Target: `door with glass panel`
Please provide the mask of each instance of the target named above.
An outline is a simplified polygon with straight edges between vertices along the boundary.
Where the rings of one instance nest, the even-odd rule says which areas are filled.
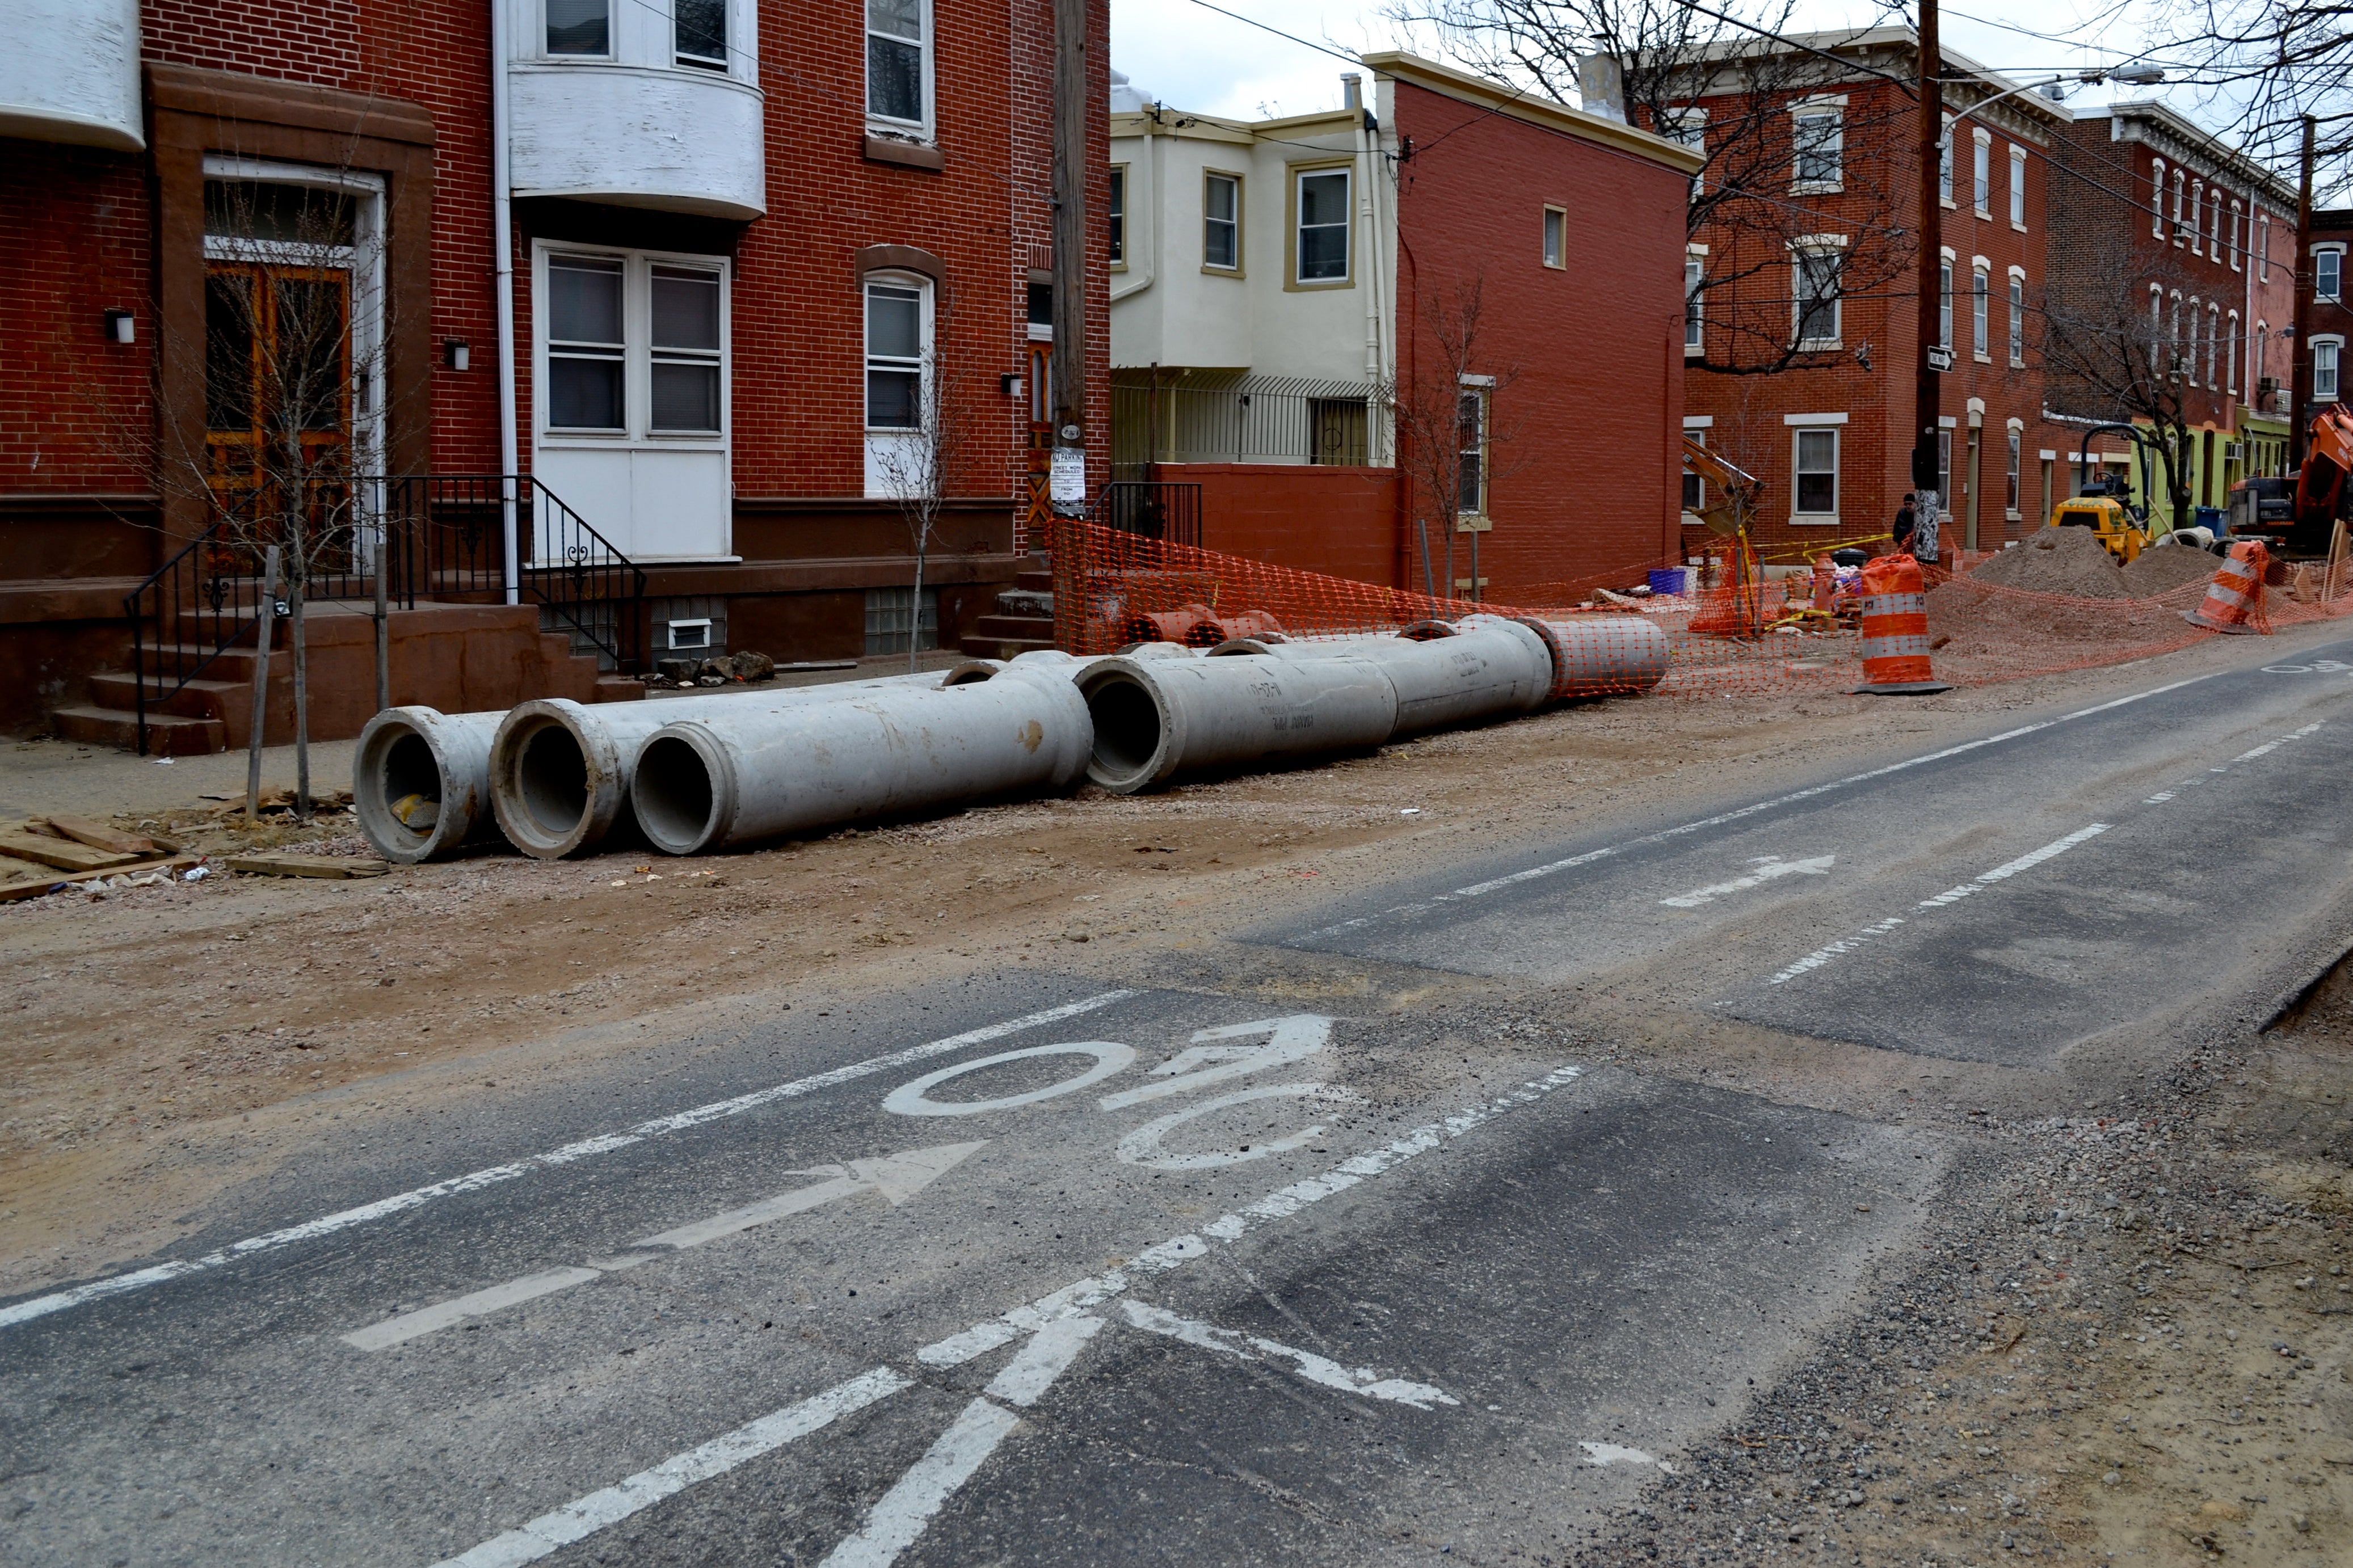
[[[638,561],[731,559],[732,488],[729,478],[727,268],[723,259],[548,247],[539,255],[539,395],[533,467],[543,484],[625,554]]]

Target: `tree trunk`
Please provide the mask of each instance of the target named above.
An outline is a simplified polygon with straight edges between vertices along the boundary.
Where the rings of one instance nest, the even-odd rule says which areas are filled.
[[[308,823],[312,813],[308,751],[306,611],[305,584],[299,577],[292,584],[288,602],[291,619],[290,637],[293,658],[293,693],[297,774],[295,809],[297,820]]]
[[[911,675],[917,673],[920,652],[922,603],[930,524],[928,517],[919,524],[916,542],[914,582],[911,607],[909,671]]]

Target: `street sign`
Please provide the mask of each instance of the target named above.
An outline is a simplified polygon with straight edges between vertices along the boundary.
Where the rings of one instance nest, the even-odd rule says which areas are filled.
[[[1927,351],[1927,363],[1930,369],[1939,372],[1951,372],[1954,363],[1954,352],[1948,345],[1931,345]]]

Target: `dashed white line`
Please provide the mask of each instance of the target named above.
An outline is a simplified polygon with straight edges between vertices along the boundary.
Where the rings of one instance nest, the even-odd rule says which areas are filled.
[[[2093,823],[2002,865],[1997,867],[1959,886],[1921,901],[1917,907],[1924,910],[1949,905],[2042,863],[2110,829],[2110,824]]]
[[[2024,726],[1767,799],[1716,815],[1391,908],[1315,930],[1297,940],[1312,942],[1354,931],[1397,915],[1416,913],[1462,899],[1476,898],[1663,842],[1742,820],[1767,811],[2027,736],[2053,727],[2176,690],[2221,673],[2218,671],[2180,680]]]
[[[1119,1267],[1079,1280],[915,1352],[917,1361],[934,1367],[955,1366],[1026,1335],[1030,1342],[872,1510],[865,1526],[829,1554],[824,1568],[884,1568],[920,1536],[929,1521],[1014,1429],[1019,1419],[1006,1405],[1027,1405],[1042,1394],[1102,1323],[1089,1310],[1124,1293],[1135,1278],[1174,1270],[1211,1250],[1204,1236],[1228,1243],[1398,1166],[1578,1079],[1584,1068],[1567,1065],[1502,1096],[1345,1161],[1325,1173],[1290,1184],[1192,1233],[1150,1247]],[[789,1406],[498,1537],[435,1568],[504,1568],[535,1560],[700,1480],[720,1473],[909,1385],[913,1381],[890,1369],[876,1369],[799,1405]],[[829,1400],[820,1420],[803,1413]],[[1353,1392],[1367,1392],[1334,1363]]]
[[[1100,1009],[1137,994],[1122,988],[743,1095],[652,1120],[521,1160],[441,1181],[294,1226],[244,1239],[198,1258],[177,1260],[0,1307],[0,1328],[5,1328],[95,1300],[217,1268],[239,1258],[335,1234],[452,1196],[482,1189],[847,1082],[935,1056]]]
[[[1827,963],[1841,954],[1889,932],[1905,923],[1903,917],[1890,917],[1850,937],[1835,942],[1813,952],[1772,976],[1768,984],[1779,984]]]

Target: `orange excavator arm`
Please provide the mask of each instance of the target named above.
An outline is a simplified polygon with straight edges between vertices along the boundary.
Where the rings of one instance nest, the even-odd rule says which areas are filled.
[[[1722,500],[1700,509],[1697,514],[1713,531],[1728,538],[1739,535],[1765,489],[1764,483],[1687,436],[1683,438],[1683,466],[1715,488]]]
[[[2296,521],[2327,526],[2337,514],[2348,473],[2353,471],[2353,414],[2340,406],[2325,408],[2313,421],[2306,457],[2299,472],[2295,502]]]

